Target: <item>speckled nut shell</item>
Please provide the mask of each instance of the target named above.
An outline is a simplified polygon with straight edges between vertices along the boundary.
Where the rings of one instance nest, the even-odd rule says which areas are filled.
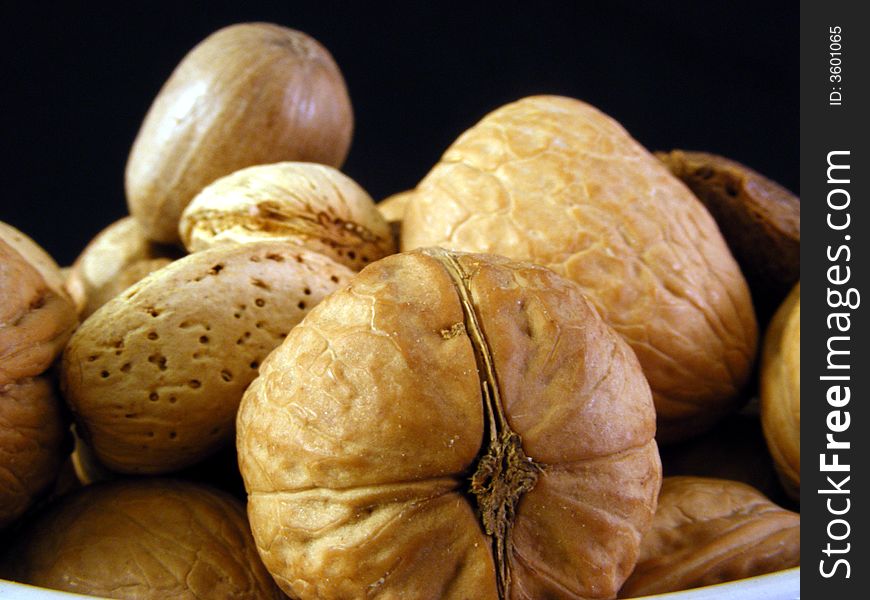
[[[785,489],[793,499],[799,500],[800,492],[800,282],[793,289],[775,315],[765,335],[761,369],[761,415],[765,438]]]
[[[240,243],[268,239],[287,240],[325,255],[355,270],[396,251],[389,227],[376,208],[369,194],[351,179],[332,167],[310,163],[285,162],[246,168],[215,181],[196,196],[182,215],[179,227],[181,239],[189,251],[194,252],[223,243]]]
[[[348,151],[353,127],[352,109],[343,78],[329,51],[305,33],[267,23],[248,23],[229,26],[210,35],[185,57],[162,88],[150,109],[135,140],[126,168],[126,191],[129,208],[149,238],[163,242],[178,241],[178,222],[183,209],[202,188],[218,178],[248,166],[286,160],[315,162],[340,167]]]
[[[402,250],[434,245],[464,251],[495,253],[544,265],[578,283],[607,323],[623,335],[636,353],[653,390],[660,440],[669,441],[699,434],[741,403],[740,390],[749,376],[755,357],[758,332],[747,286],[713,219],[687,188],[613,120],[587,104],[568,98],[538,95],[503,106],[461,135],[419,185],[405,212],[402,230]]]
[[[22,379],[17,382],[0,385],[0,530],[17,518],[56,480],[62,462],[70,450],[66,420],[61,411],[60,403],[50,383],[44,377]]]
[[[762,321],[765,323],[800,277],[800,199],[780,185],[738,162],[710,153],[674,150],[669,153],[656,153],[657,157],[692,190],[711,212],[748,281],[756,308]]]
[[[233,497],[201,485],[157,479],[141,479],[89,486],[60,500],[26,527],[8,547],[7,577],[42,587],[107,598],[164,600],[168,598],[186,599],[225,598],[258,600],[284,598],[258,559],[248,526],[243,505]]]
[[[638,565],[619,593],[621,599],[676,591],[750,577],[797,566],[800,562],[800,515],[776,506],[751,486],[727,480],[690,477],[665,477],[652,527],[644,537]]]
[[[649,389],[633,353],[620,337],[602,322],[577,285],[544,268],[489,255],[467,255],[434,248],[388,257],[363,269],[351,282],[319,304],[269,357],[245,396],[239,410],[237,444],[253,533],[266,567],[291,597],[305,599],[427,597],[449,599],[613,598],[635,563],[640,537],[651,519],[660,482],[660,465],[654,437],[654,413]]]
[[[100,232],[86,247],[73,264],[65,285],[76,303],[80,316],[85,318],[94,312],[107,301],[149,273],[182,256],[184,252],[178,247],[154,243],[147,239],[133,217],[127,216],[113,223]]]
[[[351,271],[328,258],[282,242],[263,242],[220,247],[190,255],[154,272],[99,309],[75,333],[64,352],[61,371],[64,394],[75,415],[80,433],[92,446],[98,460],[112,470],[135,473],[165,473],[198,462],[232,438],[235,414],[243,392],[255,375],[261,361],[312,307],[351,276]]]
[[[0,386],[42,374],[58,355],[77,324],[76,312],[72,301],[63,288],[63,277],[58,266],[44,251],[22,233],[3,223],[0,227]]]

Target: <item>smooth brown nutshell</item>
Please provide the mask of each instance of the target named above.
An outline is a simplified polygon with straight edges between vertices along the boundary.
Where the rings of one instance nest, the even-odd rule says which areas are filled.
[[[501,107],[460,136],[418,186],[404,213],[401,250],[430,246],[499,254],[544,265],[579,284],[607,323],[624,336],[637,355],[652,388],[658,419],[658,439],[668,441],[698,435],[742,402],[740,392],[753,366],[758,333],[747,286],[713,219],[693,194],[616,122],[586,103],[564,97],[536,96]]]
[[[70,451],[66,420],[62,413],[59,399],[46,378],[23,378],[19,382],[0,385],[0,530],[24,513],[42,493],[46,491],[56,479],[63,460]]]
[[[25,378],[38,376],[46,370],[58,355],[77,324],[76,312],[72,301],[63,289],[63,279],[59,268],[41,248],[19,231],[4,224],[0,229],[0,387]]]
[[[74,262],[65,284],[66,288],[75,301],[81,318],[86,318],[111,298],[149,273],[182,256],[183,250],[175,246],[160,244],[148,240],[133,217],[127,216],[111,224],[94,237]]]
[[[742,483],[719,479],[688,477],[665,477],[652,527],[644,537],[639,561],[633,573],[620,591],[620,597],[625,598],[677,591],[755,576],[797,566],[800,562],[800,515],[777,506],[755,489]]]
[[[284,162],[246,168],[215,181],[196,196],[182,214],[179,230],[183,242],[189,251],[193,252],[224,243],[240,243],[268,239],[286,240],[325,255],[355,270],[396,251],[389,226],[375,207],[373,200],[356,182],[332,167],[310,163]]]
[[[283,161],[308,161],[340,167],[349,149],[353,126],[352,109],[343,77],[328,50],[305,33],[267,23],[248,23],[229,26],[212,34],[188,53],[165,83],[146,116],[128,158],[125,183],[129,209],[150,239],[163,242],[178,242],[178,222],[183,209],[200,190],[218,178],[248,166]]]
[[[236,410],[246,387],[255,378],[260,363],[314,305],[349,278],[352,271],[324,256],[281,242],[263,242],[215,248],[184,257],[144,278],[95,312],[75,333],[64,352],[61,371],[63,392],[75,415],[80,434],[91,444],[98,460],[113,470],[131,473],[166,473],[199,461],[233,438]]]
[[[542,267],[487,255],[469,255],[434,248],[388,257],[363,269],[354,279],[315,308],[268,359],[246,393],[239,411],[237,442],[241,470],[249,496],[249,517],[261,557],[284,591],[296,598],[612,598],[634,565],[641,536],[652,517],[660,481],[660,465],[654,435],[654,412],[649,389],[632,350],[599,317],[575,284]]]
[[[669,153],[660,152],[655,155],[679,178],[689,187],[711,212],[748,281],[760,319],[765,323],[800,277],[800,199],[780,185],[738,162],[710,153],[674,150]]]
[[[242,504],[230,496],[201,485],[158,479],[141,479],[89,486],[60,500],[21,531],[8,550],[6,576],[14,580],[48,588],[108,598],[163,600],[167,598],[190,599],[214,598],[262,599],[283,597],[257,556]]]
[[[800,283],[798,282],[774,316],[765,336],[761,368],[761,415],[765,438],[785,489],[793,499],[799,500],[800,492]]]

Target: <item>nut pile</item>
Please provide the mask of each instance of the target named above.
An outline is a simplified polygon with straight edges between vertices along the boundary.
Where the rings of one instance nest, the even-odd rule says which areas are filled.
[[[376,204],[361,186],[339,171],[350,144],[353,116],[343,77],[326,49],[303,33],[263,22],[230,26],[205,39],[185,57],[154,101],[132,148],[125,175],[130,216],[110,225],[85,248],[67,275],[30,239],[5,224],[0,229],[0,528],[10,541],[0,559],[0,577],[104,597],[359,598],[605,599],[680,590],[799,565],[799,434],[800,430],[798,252],[752,253],[759,246],[799,247],[799,199],[752,170],[720,156],[679,151],[653,156],[612,119],[580,100],[556,96],[531,96],[497,109],[460,136],[417,186]],[[769,314],[754,309],[781,305],[767,332]],[[751,379],[761,344],[760,384]]]

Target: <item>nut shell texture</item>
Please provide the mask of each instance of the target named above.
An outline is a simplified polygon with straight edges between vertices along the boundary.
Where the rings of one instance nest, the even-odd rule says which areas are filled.
[[[75,307],[63,288],[63,278],[57,265],[31,240],[13,228],[7,226],[0,229],[0,386],[13,383],[20,379],[40,375],[47,369],[61,351],[77,323]]]
[[[634,564],[640,537],[651,519],[660,480],[660,465],[654,439],[654,414],[649,389],[632,351],[598,317],[577,286],[546,269],[501,258],[429,249],[388,257],[363,269],[352,281],[315,308],[270,356],[246,393],[239,411],[237,441],[240,465],[248,492],[250,522],[264,563],[288,595],[301,598],[373,597],[378,598],[612,598]],[[468,492],[501,442],[497,431],[521,442],[502,455],[502,473],[489,481],[493,488]],[[496,506],[491,524],[481,525],[481,512]]]
[[[278,241],[214,248],[185,257],[149,275],[95,312],[76,332],[65,350],[62,365],[62,382],[66,398],[76,416],[82,435],[92,446],[98,459],[111,469],[124,472],[159,473],[175,470],[199,461],[232,438],[236,412],[242,394],[266,356],[317,302],[351,276],[351,271],[321,255]]]
[[[339,167],[348,153],[353,125],[352,110],[343,77],[328,51],[314,39],[299,31],[265,23],[246,23],[223,28],[205,39],[183,59],[155,99],[136,138],[127,163],[125,183],[129,208],[149,238],[163,242],[178,241],[178,222],[183,209],[201,189],[219,177],[248,166],[286,160],[315,162]]]
[[[164,266],[184,253],[180,248],[154,243],[147,239],[134,218],[129,216],[114,222],[95,236],[75,261],[65,284],[76,301],[81,317],[86,318],[119,292],[157,268]]]
[[[139,599],[167,599],[233,598],[246,599],[283,598],[258,558],[249,530],[243,507],[235,498],[202,486],[174,481],[143,480],[91,485],[75,494],[62,499],[20,533],[17,541],[11,545],[11,578],[43,587],[108,598]]]
[[[180,225],[180,236],[189,251],[194,252],[222,243],[239,243],[267,239],[283,239],[321,253],[355,270],[396,251],[389,226],[377,210],[370,196],[351,179],[332,167],[310,163],[286,162],[243,169],[214,182],[197,195],[183,213]]]
[[[799,499],[800,491],[800,283],[798,283],[776,313],[766,333],[762,358],[761,377],[761,410],[762,424],[769,449],[786,490],[795,499]]]
[[[691,192],[616,122],[587,104],[569,98],[543,96],[526,98],[496,110],[458,138],[418,186],[405,211],[402,232],[402,250],[434,245],[464,251],[494,253],[541,264],[578,283],[607,323],[623,335],[635,351],[653,390],[661,439],[668,440],[696,435],[738,404],[738,392],[749,375],[756,351],[757,330],[748,288],[713,219]]]
[[[56,478],[62,461],[70,451],[66,420],[61,411],[60,401],[49,382],[43,377],[23,379],[16,383],[0,385],[0,530],[19,517]]]
[[[727,480],[690,477],[668,477],[664,479],[652,529],[644,536],[640,561],[620,593],[621,598],[671,592],[759,575],[796,566],[800,564],[800,515],[776,506],[751,486]]]

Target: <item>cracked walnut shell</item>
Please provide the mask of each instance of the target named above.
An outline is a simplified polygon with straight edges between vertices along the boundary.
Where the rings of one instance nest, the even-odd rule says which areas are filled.
[[[578,283],[606,322],[623,335],[637,355],[652,388],[658,419],[658,439],[670,441],[700,434],[741,403],[740,391],[751,372],[756,350],[757,328],[747,284],[710,214],[692,193],[615,121],[589,105],[569,98],[537,95],[498,108],[460,136],[416,188],[404,212],[401,236],[402,251],[433,245],[462,251],[494,253],[543,265]]]
[[[59,500],[20,531],[16,540],[9,544],[4,576],[33,585],[108,598],[162,600],[167,599],[229,598],[254,600],[283,598],[257,556],[242,504],[232,496],[195,484],[161,479],[140,479],[92,485]]]
[[[600,318],[575,284],[542,267],[488,255],[472,255],[433,248],[388,257],[369,266],[316,307],[268,358],[242,400],[236,425],[240,467],[248,493],[250,522],[264,563],[287,594],[305,600],[356,597],[458,599],[612,598],[634,566],[641,537],[652,517],[661,476],[650,390],[631,349]]]

